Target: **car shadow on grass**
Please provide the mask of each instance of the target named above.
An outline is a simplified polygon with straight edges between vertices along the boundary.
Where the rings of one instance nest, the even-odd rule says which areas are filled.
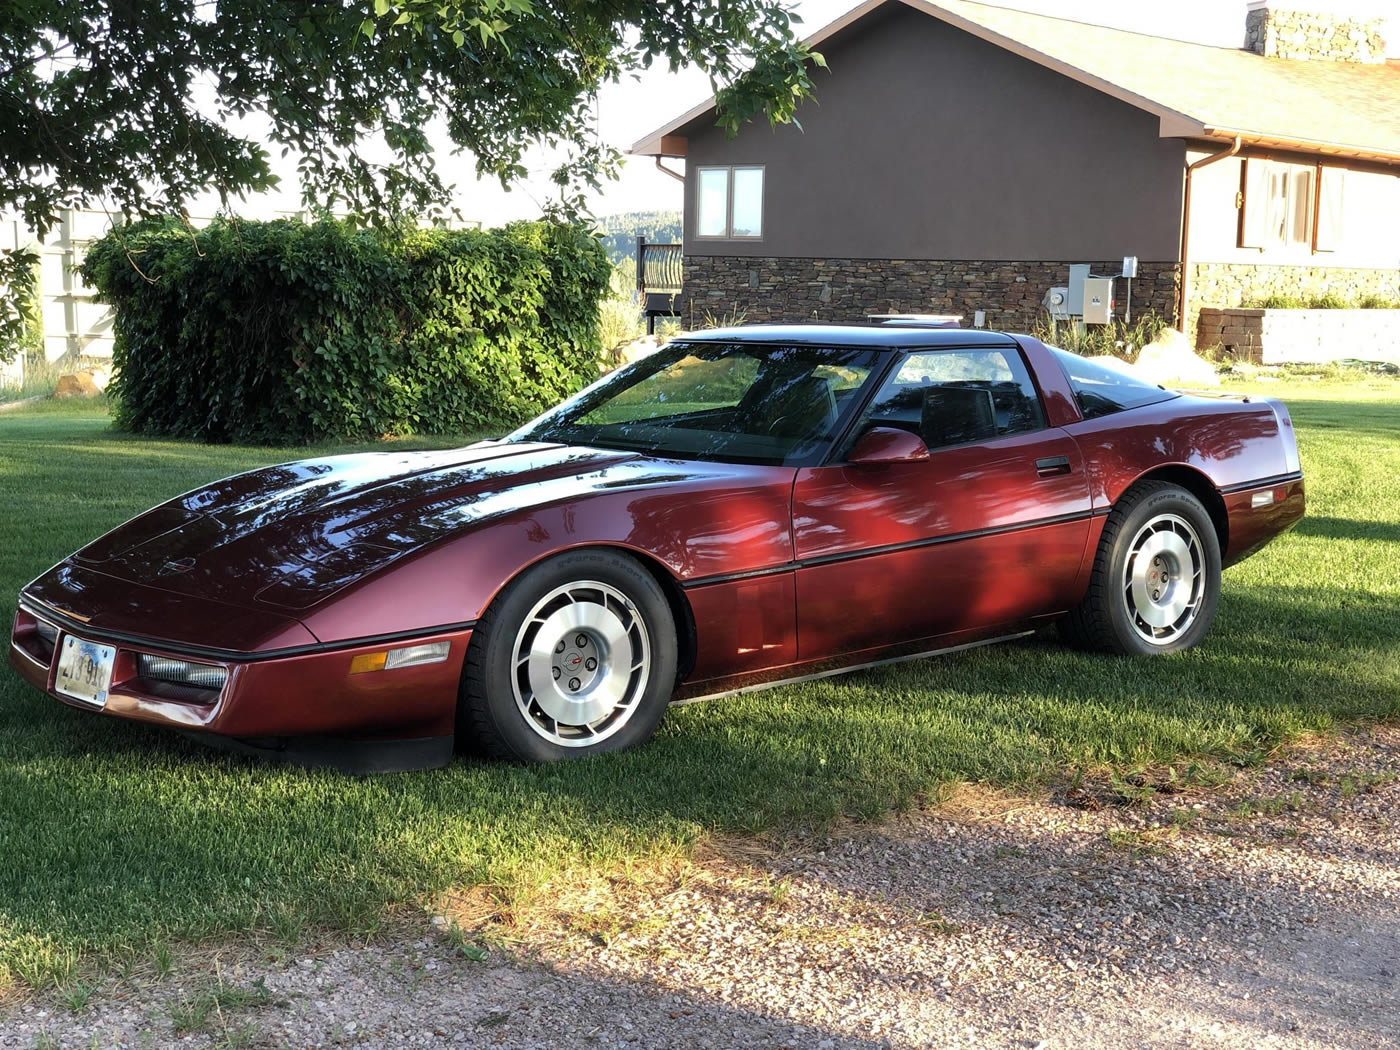
[[[1045,779],[1079,765],[1164,763],[1203,753],[1242,763],[1259,762],[1282,737],[1351,720],[1400,716],[1394,657],[1400,650],[1400,624],[1386,600],[1325,588],[1235,588],[1226,593],[1217,631],[1195,652],[1147,661],[1085,656],[1041,639],[909,663],[675,710],[653,742],[635,751],[542,768],[459,759],[445,770],[361,779],[223,756],[170,733],[67,708],[30,692],[12,675],[0,684],[0,963],[14,964],[18,944],[105,948],[165,936],[192,938],[265,926],[276,909],[293,909],[313,924],[344,928],[372,925],[387,904],[413,904],[455,885],[524,885],[568,866],[606,866],[681,849],[710,831],[742,832],[782,826],[823,827],[846,815],[872,820],[932,796],[950,781],[1012,784]]]
[[[1386,522],[1310,515],[1305,517],[1293,528],[1298,535],[1337,540],[1355,540],[1400,543],[1400,523]]]

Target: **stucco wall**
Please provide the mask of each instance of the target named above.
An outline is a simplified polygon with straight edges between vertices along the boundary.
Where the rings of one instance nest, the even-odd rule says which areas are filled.
[[[728,140],[708,116],[687,127],[686,255],[859,259],[1062,260],[1119,260],[1129,254],[1144,260],[1177,258],[1185,144],[1159,138],[1158,119],[900,4],[893,4],[822,46],[832,73],[818,77],[817,101],[800,108],[803,131],[754,122]],[[696,240],[696,169],[704,165],[765,164],[764,235],[761,240]]]
[[[1240,359],[1263,364],[1298,362],[1331,362],[1346,359],[1376,360],[1400,364],[1400,346],[1394,336],[1400,328],[1400,310],[1206,309],[1201,311],[1196,342],[1198,350],[1226,349]]]
[[[1342,235],[1336,251],[1313,252],[1307,244],[1264,249],[1238,247],[1239,215],[1237,196],[1241,189],[1241,158],[1234,157],[1197,169],[1193,177],[1189,248],[1190,262],[1280,264],[1309,267],[1397,269],[1400,265],[1400,172],[1389,172],[1329,158],[1327,166],[1345,168],[1342,198]],[[1317,158],[1281,152],[1257,155],[1288,163],[1314,164]],[[1207,155],[1206,151],[1192,148],[1187,156],[1192,162]]]
[[[1010,261],[749,258],[689,255],[685,261],[686,313],[681,322],[691,326],[711,320],[729,322],[742,318],[746,323],[820,321],[864,321],[870,314],[915,312],[963,314],[965,327],[973,323],[975,310],[985,310],[988,328],[1027,332],[1042,314],[1041,299],[1047,288],[1065,283],[1069,263]],[[1178,267],[1173,263],[1142,263],[1132,286],[1133,314],[1138,317],[1150,309],[1167,318],[1173,316]],[[1094,272],[1114,272],[1120,261],[1094,263]],[[1124,284],[1117,285],[1117,316],[1124,314]]]

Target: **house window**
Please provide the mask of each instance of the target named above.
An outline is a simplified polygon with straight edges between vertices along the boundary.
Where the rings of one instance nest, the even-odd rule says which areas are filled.
[[[707,238],[758,238],[762,236],[764,168],[756,166],[743,167],[710,167],[697,169],[697,213],[696,236]]]
[[[1243,162],[1240,207],[1239,247],[1264,250],[1300,247],[1317,251],[1333,250],[1340,232],[1340,173],[1314,165],[1291,164],[1249,157]],[[1323,176],[1324,201],[1318,201],[1319,175]],[[1315,216],[1321,229],[1314,229]]]

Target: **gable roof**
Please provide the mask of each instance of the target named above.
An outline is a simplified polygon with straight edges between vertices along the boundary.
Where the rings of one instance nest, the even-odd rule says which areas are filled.
[[[813,48],[890,2],[899,2],[1011,52],[1159,117],[1161,136],[1231,141],[1238,136],[1243,143],[1400,164],[1400,62],[1354,63],[1267,58],[1248,51],[1178,41],[965,0],[868,0],[808,38]],[[683,155],[683,145],[673,137],[687,125],[714,110],[713,97],[638,141],[629,152],[646,155]]]

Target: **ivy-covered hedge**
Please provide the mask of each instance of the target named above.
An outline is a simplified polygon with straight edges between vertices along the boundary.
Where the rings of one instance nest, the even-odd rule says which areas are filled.
[[[607,287],[609,268],[602,245],[582,226],[522,222],[492,231],[418,230],[398,236],[351,230],[341,223],[219,221],[193,234],[177,220],[139,223],[114,231],[89,247],[84,276],[116,310],[114,362],[117,425],[139,433],[186,436],[213,442],[296,442],[326,438],[455,431],[511,425],[537,413],[597,376],[599,302]]]

